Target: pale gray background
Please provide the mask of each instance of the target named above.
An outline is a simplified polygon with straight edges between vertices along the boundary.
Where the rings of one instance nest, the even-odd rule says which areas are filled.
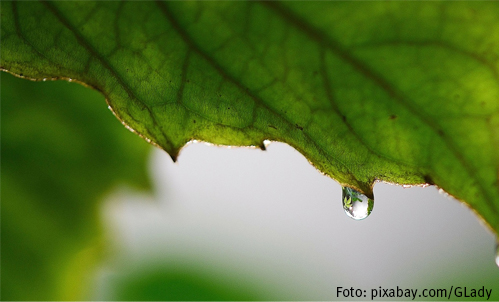
[[[115,267],[120,265],[139,266],[171,259],[188,262],[194,258],[215,267],[226,267],[261,281],[271,287],[289,293],[292,298],[312,300],[336,299],[336,286],[368,289],[381,287],[430,288],[438,285],[475,286],[480,284],[479,276],[496,279],[499,288],[499,270],[494,263],[495,239],[492,233],[483,226],[475,214],[461,203],[441,193],[434,187],[419,187],[407,188],[381,183],[375,185],[375,205],[371,216],[362,221],[355,221],[345,215],[341,203],[341,188],[338,183],[320,173],[298,152],[283,143],[271,143],[266,151],[248,148],[232,148],[211,146],[201,143],[194,143],[183,149],[176,164],[160,149],[153,152],[150,163],[154,184],[154,196],[133,192],[125,188],[120,188],[110,196],[103,211],[106,227],[120,256],[118,261],[111,261],[101,269],[99,277],[103,281],[98,296],[106,291],[106,280],[116,272]]]

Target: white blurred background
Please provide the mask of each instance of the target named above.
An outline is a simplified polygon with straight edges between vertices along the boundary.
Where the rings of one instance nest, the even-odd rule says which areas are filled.
[[[418,187],[408,188],[382,183],[375,184],[375,205],[371,216],[362,221],[353,221],[342,210],[340,185],[311,166],[303,156],[287,145],[273,142],[265,151],[247,148],[232,148],[211,146],[201,143],[190,144],[182,150],[177,163],[173,163],[167,154],[160,150],[154,150],[150,163],[154,186],[154,195],[146,195],[123,188],[112,194],[106,203],[103,215],[107,230],[119,256],[114,258],[99,271],[100,288],[96,298],[103,299],[108,295],[107,285],[117,272],[116,267],[141,267],[169,261],[189,263],[193,258],[199,264],[217,268],[222,267],[244,275],[282,293],[281,299],[332,300],[337,299],[337,287],[366,289],[369,293],[371,288],[434,288],[438,286],[464,286],[481,288],[484,282],[495,285],[494,290],[499,292],[499,271],[494,262],[496,239],[472,211],[459,202],[441,193],[434,187]]]

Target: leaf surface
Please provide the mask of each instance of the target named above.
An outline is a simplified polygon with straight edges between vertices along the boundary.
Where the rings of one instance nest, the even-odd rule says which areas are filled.
[[[2,68],[12,73],[35,79],[71,78],[84,83],[102,92],[118,118],[142,137],[165,150],[175,159],[184,144],[195,139],[226,145],[263,146],[264,140],[284,141],[299,150],[321,171],[345,185],[356,189],[371,197],[373,184],[376,180],[405,184],[435,184],[457,198],[464,201],[480,214],[496,233],[499,229],[499,46],[499,2],[193,2],[158,2],[2,2]]]

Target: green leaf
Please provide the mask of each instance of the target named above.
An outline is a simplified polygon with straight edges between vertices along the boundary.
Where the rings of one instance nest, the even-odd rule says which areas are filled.
[[[102,238],[99,213],[97,206],[103,195],[119,184],[127,183],[139,188],[149,188],[145,165],[149,146],[124,128],[112,118],[101,95],[80,85],[63,82],[40,83],[22,80],[1,72],[2,129],[1,250],[1,267],[2,271],[1,300],[83,300],[89,287],[88,281],[94,267],[102,257]]]
[[[205,263],[199,263],[191,258],[189,264],[183,263],[179,258],[174,261],[158,264],[153,267],[146,265],[137,269],[129,269],[127,273],[114,278],[111,282],[116,293],[113,296],[113,300],[124,301],[249,301],[273,301],[282,300],[283,297],[291,300],[295,297],[287,291],[270,286],[261,279],[248,278],[240,268],[236,271],[221,267],[211,268]]]
[[[1,68],[17,75],[37,79],[74,79],[101,91],[119,119],[147,140],[163,148],[175,159],[184,144],[194,138],[218,144],[263,146],[265,139],[287,142],[301,152],[320,170],[344,185],[354,188],[372,198],[373,183],[378,180],[404,184],[435,184],[457,198],[466,202],[479,213],[497,234],[499,227],[499,39],[499,2],[154,2],[2,2],[2,31]]]

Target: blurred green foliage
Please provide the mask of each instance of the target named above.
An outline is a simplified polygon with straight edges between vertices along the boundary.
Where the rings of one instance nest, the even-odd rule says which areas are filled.
[[[123,269],[119,275],[110,281],[114,292],[113,300],[141,300],[156,301],[160,300],[173,301],[260,301],[291,300],[296,298],[289,290],[285,292],[278,288],[273,288],[264,282],[265,278],[258,278],[248,276],[243,269],[236,270],[232,267],[208,264],[195,259],[189,259],[188,263],[180,259],[173,257],[169,259],[163,259],[153,265],[149,264],[138,268]]]
[[[1,218],[1,265],[2,271],[1,296],[2,300],[48,300],[81,298],[88,270],[100,259],[101,249],[98,204],[105,194],[118,184],[125,183],[141,189],[149,188],[149,183],[145,163],[151,146],[125,129],[107,108],[103,97],[97,92],[77,84],[63,81],[41,83],[19,79],[1,72],[1,125],[2,129],[1,154],[2,163]]]

